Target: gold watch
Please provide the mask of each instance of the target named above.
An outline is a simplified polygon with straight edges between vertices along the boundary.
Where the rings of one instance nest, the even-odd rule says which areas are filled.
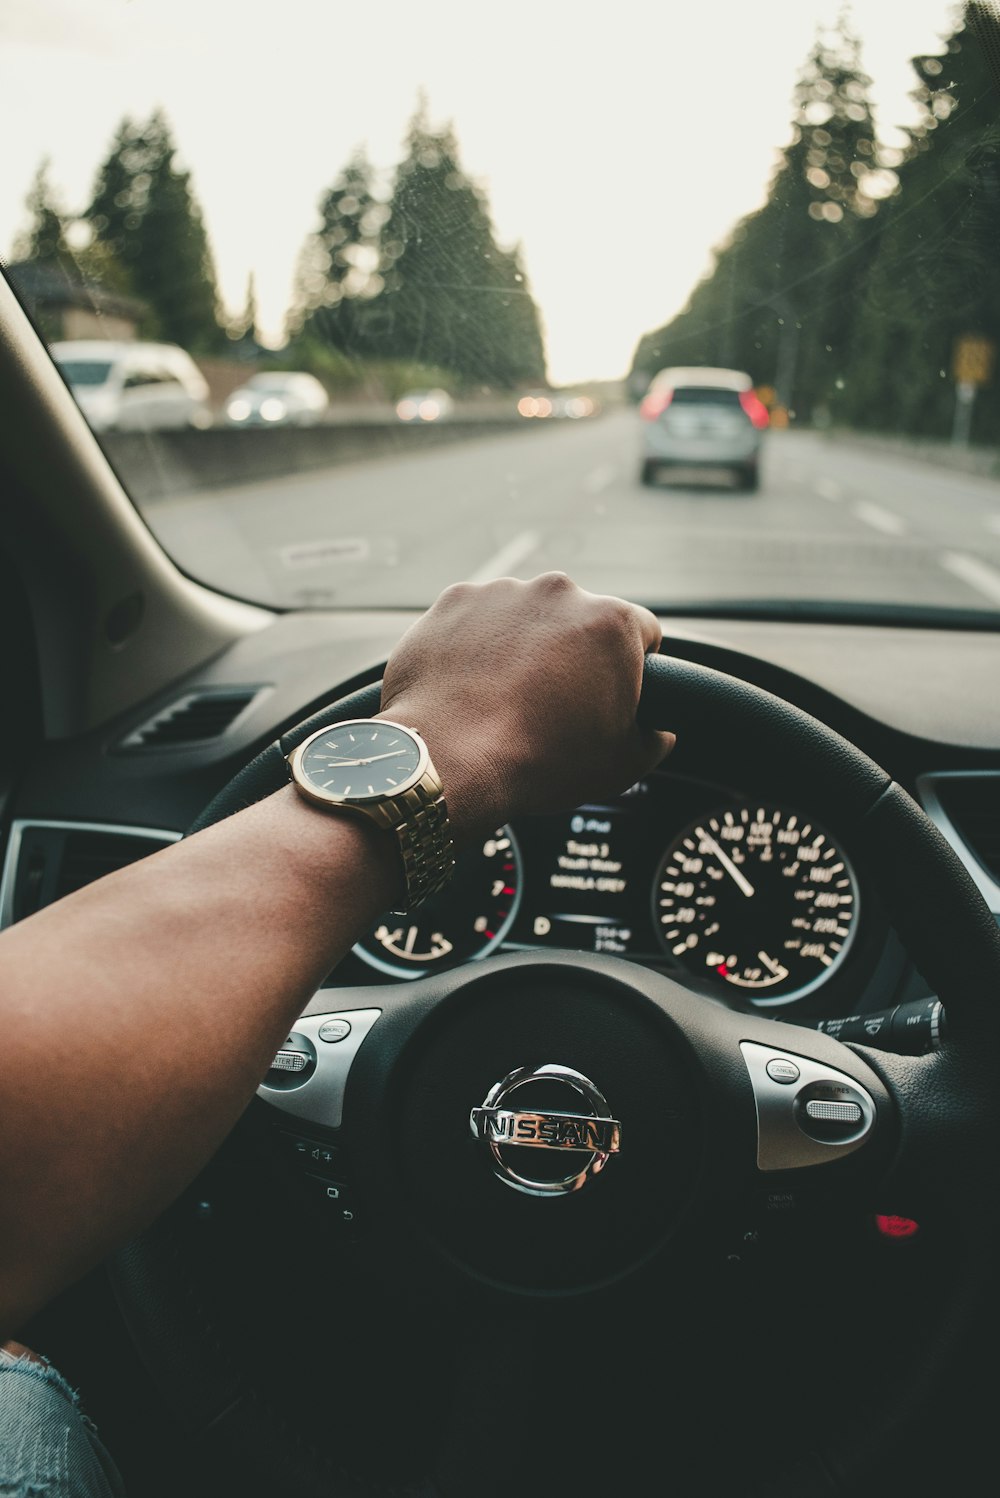
[[[399,842],[404,866],[407,910],[416,907],[447,884],[454,867],[453,845],[443,790],[426,745],[415,729],[384,719],[358,719],[338,723],[312,733],[287,756],[290,777],[304,799],[327,810],[345,810],[361,814],[381,829],[394,831]]]

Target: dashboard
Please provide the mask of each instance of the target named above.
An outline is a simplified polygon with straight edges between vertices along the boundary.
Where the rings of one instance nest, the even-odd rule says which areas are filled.
[[[746,743],[725,750],[732,773],[708,779],[680,742],[665,765],[612,801],[514,821],[465,855],[449,888],[410,917],[385,912],[325,981],[327,987],[380,987],[509,951],[576,950],[641,962],[714,999],[808,1025],[923,998],[929,991],[907,960],[850,840],[817,820],[807,798],[791,801],[781,772]],[[183,834],[219,790],[261,749],[319,708],[376,679],[410,614],[289,614],[235,644],[200,672],[88,737],[45,745],[8,798],[0,916],[1,925]],[[813,713],[885,766],[934,815],[1000,919],[1000,847],[987,846],[991,827],[1000,828],[1000,711],[982,690],[982,673],[1000,672],[1000,641],[996,634],[719,619],[689,632],[668,621],[665,651],[739,676]]]
[[[680,743],[665,765],[612,801],[519,820],[494,832],[464,858],[449,889],[409,917],[385,913],[325,981],[331,988],[385,986],[506,951],[563,949],[609,954],[656,968],[707,997],[808,1025],[924,997],[929,991],[907,960],[848,837],[816,820],[807,796],[792,800],[781,771],[745,743],[724,748],[730,773],[709,778]],[[0,925],[20,918],[50,900],[183,834],[219,790],[268,743],[322,706],[373,680],[411,615],[289,614],[231,646],[207,667],[91,735],[43,746],[7,800],[7,839],[0,899]],[[699,622],[697,633],[667,620],[665,650],[751,681],[813,713],[862,748],[921,800],[960,854],[994,911],[1000,913],[1000,862],[981,841],[980,826],[1000,825],[1000,712],[981,688],[983,671],[1000,671],[1000,637],[983,633],[721,620]]]
[[[682,982],[761,1007],[793,1006],[833,981],[851,960],[863,916],[859,881],[850,857],[838,840],[805,811],[664,771],[651,774],[609,803],[582,806],[562,814],[523,819],[501,828],[462,858],[450,887],[409,915],[385,914],[354,947],[354,961],[331,977],[332,983],[370,981],[364,967],[382,979],[408,979],[505,950],[563,949],[615,955],[661,968]]]

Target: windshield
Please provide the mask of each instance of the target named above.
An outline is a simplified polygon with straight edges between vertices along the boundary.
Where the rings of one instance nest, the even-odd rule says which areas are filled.
[[[62,359],[58,362],[63,374],[71,386],[97,386],[108,382],[112,366],[108,362],[93,360]]]
[[[373,15],[315,0],[233,10],[190,0],[8,0],[0,16],[0,248],[11,285],[48,341],[88,340],[88,356],[61,361],[71,388],[102,382],[108,367],[90,355],[95,339],[165,345],[191,354],[206,384],[133,381],[113,403],[89,402],[88,421],[149,525],[185,571],[235,595],[286,608],[425,606],[450,581],[563,569],[583,585],[666,609],[988,623],[1000,612],[1000,114],[1000,7],[985,0],[770,0],[770,4],[547,6],[492,19],[458,0],[428,8],[389,0]],[[312,375],[322,387],[308,394],[286,375]]]

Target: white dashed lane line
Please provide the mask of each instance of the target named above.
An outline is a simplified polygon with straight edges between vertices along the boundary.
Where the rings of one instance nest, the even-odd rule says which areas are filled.
[[[896,514],[879,506],[866,501],[859,501],[853,508],[855,515],[866,524],[886,535],[901,536],[906,532],[905,522]]]
[[[815,481],[815,490],[821,497],[834,502],[839,501],[843,496],[842,486],[833,479],[822,477]]]
[[[517,567],[538,548],[541,539],[539,533],[534,531],[525,531],[516,535],[470,576],[468,580],[475,583],[487,582],[499,577],[513,575]]]
[[[940,559],[943,568],[988,599],[991,603],[1000,605],[1000,571],[977,558],[962,553],[948,552],[943,554]]]

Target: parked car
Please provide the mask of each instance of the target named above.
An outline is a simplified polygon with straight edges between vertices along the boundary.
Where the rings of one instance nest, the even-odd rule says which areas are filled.
[[[320,421],[329,404],[329,397],[322,383],[313,375],[303,372],[274,372],[258,373],[229,396],[225,408],[225,421],[234,426],[313,425]]]
[[[754,392],[752,378],[745,372],[721,368],[675,367],[663,369],[654,377],[639,408],[643,423],[641,483],[652,485],[667,467],[727,468],[733,472],[741,488],[751,491],[759,487],[759,463],[762,435],[769,423],[768,411]]]
[[[176,345],[150,342],[79,340],[52,344],[52,354],[90,426],[95,432],[203,428],[211,424],[208,383],[189,354]]]
[[[432,422],[448,419],[454,413],[454,400],[445,390],[438,388],[405,392],[396,405],[396,415],[400,420],[411,423]]]

